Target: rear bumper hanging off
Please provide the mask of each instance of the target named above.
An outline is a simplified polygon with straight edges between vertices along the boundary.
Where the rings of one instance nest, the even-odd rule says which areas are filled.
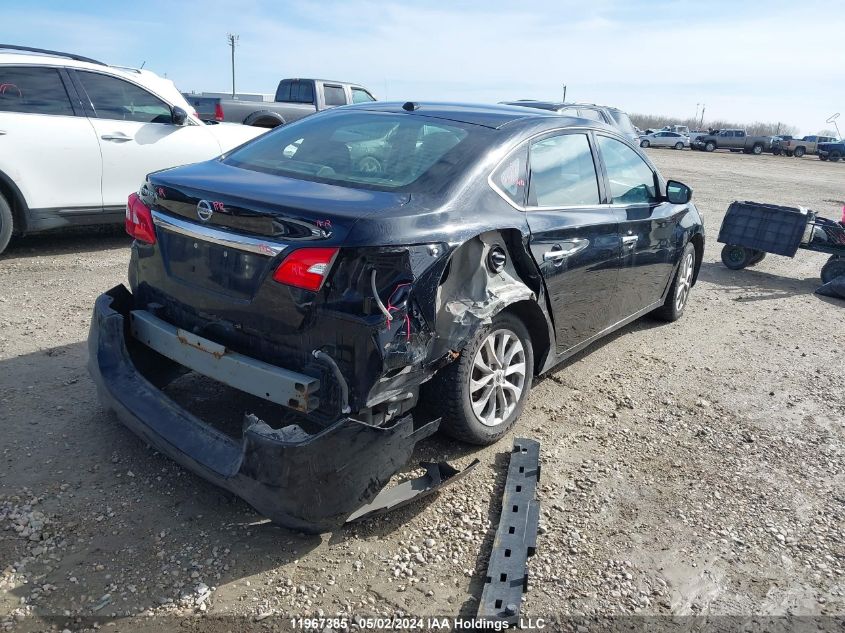
[[[189,470],[243,498],[259,512],[285,527],[311,532],[327,531],[338,527],[350,518],[357,520],[391,509],[436,490],[463,475],[446,464],[429,465],[425,476],[379,494],[392,476],[408,462],[417,443],[438,429],[439,419],[416,427],[412,415],[405,415],[386,427],[373,426],[345,416],[313,435],[296,425],[276,430],[252,415],[245,416],[242,440],[235,440],[183,409],[146,378],[134,364],[126,341],[136,335],[132,345],[144,344],[184,365],[236,387],[242,371],[254,381],[260,378],[277,387],[276,399],[291,396],[306,410],[319,383],[310,377],[267,365],[221,349],[201,349],[210,342],[188,334],[146,313],[132,312],[132,296],[124,286],[117,286],[96,299],[89,336],[89,369],[104,405],[115,411],[121,422],[155,448]],[[176,353],[167,343],[170,336],[184,338]],[[208,362],[217,351],[218,362]]]

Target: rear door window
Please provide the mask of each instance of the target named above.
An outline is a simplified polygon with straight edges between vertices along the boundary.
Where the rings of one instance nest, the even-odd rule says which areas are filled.
[[[650,203],[657,201],[656,177],[654,172],[637,152],[622,142],[606,136],[597,135],[599,149],[606,169],[613,204]]]
[[[70,99],[58,70],[54,68],[38,67],[16,67],[0,66],[0,112],[14,112],[36,114],[73,116],[73,111]]]
[[[162,100],[143,89],[127,81],[103,74],[83,71],[75,71],[85,90],[95,111],[97,118],[130,121],[145,123],[172,123],[171,108]]]
[[[596,205],[600,203],[597,175],[587,134],[563,134],[535,141],[530,145],[529,164],[529,207],[559,207]]]
[[[330,106],[338,106],[346,104],[346,98],[344,90],[342,86],[330,85],[324,85],[324,91],[325,105]]]

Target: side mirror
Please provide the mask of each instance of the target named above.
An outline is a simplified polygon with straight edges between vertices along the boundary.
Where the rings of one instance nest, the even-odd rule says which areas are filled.
[[[171,111],[171,122],[175,125],[181,126],[184,125],[187,119],[187,112],[183,109],[177,106],[174,106]]]
[[[669,180],[666,185],[667,199],[671,204],[686,204],[692,199],[692,189],[686,185],[680,182],[673,180]]]

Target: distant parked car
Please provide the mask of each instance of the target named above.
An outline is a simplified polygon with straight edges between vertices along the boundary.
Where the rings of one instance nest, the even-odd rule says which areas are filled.
[[[124,221],[127,197],[149,173],[162,169],[211,159],[260,135],[264,130],[228,124],[209,126],[196,117],[172,82],[146,70],[119,68],[76,55],[38,49],[0,44],[0,253],[6,248],[12,234],[32,233],[66,226],[116,223]]]
[[[792,156],[799,158],[807,154],[816,154],[819,143],[829,143],[838,141],[835,137],[813,135],[806,136],[801,139],[791,139],[780,142],[780,150],[788,156]]]
[[[359,85],[346,82],[314,79],[283,79],[279,84],[273,101],[261,101],[190,94],[183,95],[196,110],[202,120],[226,121],[267,128],[272,128],[336,106],[375,101],[375,97],[365,88]]]
[[[520,101],[502,102],[504,104],[536,108],[555,111],[564,116],[569,116],[593,120],[605,123],[615,128],[632,141],[637,142],[639,135],[629,117],[624,111],[614,107],[583,103],[562,103],[528,100],[518,100]]]
[[[701,135],[691,144],[691,148],[711,152],[717,149],[728,149],[732,151],[741,151],[745,153],[758,155],[772,148],[772,138],[767,136],[749,136],[745,130],[737,129],[726,129],[714,134]]]
[[[644,148],[653,147],[672,147],[675,149],[680,150],[690,146],[690,141],[688,137],[679,133],[667,131],[662,131],[644,135],[640,137],[640,146]]]

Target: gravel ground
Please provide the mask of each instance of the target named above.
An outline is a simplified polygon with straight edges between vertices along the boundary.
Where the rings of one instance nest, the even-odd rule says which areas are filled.
[[[261,627],[274,615],[390,614],[474,614],[495,526],[508,449],[514,434],[536,437],[542,442],[541,534],[522,613],[527,616],[657,614],[845,614],[845,424],[845,388],[838,340],[845,302],[814,296],[824,255],[802,252],[793,260],[772,255],[753,268],[733,273],[720,263],[716,235],[726,206],[735,198],[808,206],[838,219],[843,204],[842,165],[781,157],[650,149],[663,174],[691,184],[707,225],[708,243],[700,278],[684,318],[667,326],[644,318],[596,345],[536,383],[524,415],[512,435],[481,451],[436,437],[420,445],[414,459],[448,458],[461,468],[477,457],[482,463],[468,478],[438,495],[380,519],[320,536],[305,536],[270,525],[238,499],[206,483],[152,451],[100,407],[85,369],[88,316],[97,293],[125,280],[129,242],[118,230],[32,237],[14,243],[0,261],[0,422],[3,432],[0,478],[0,629],[33,622],[26,614],[68,616],[70,629],[113,614],[191,615],[194,628],[211,626],[211,615],[235,616]]]

